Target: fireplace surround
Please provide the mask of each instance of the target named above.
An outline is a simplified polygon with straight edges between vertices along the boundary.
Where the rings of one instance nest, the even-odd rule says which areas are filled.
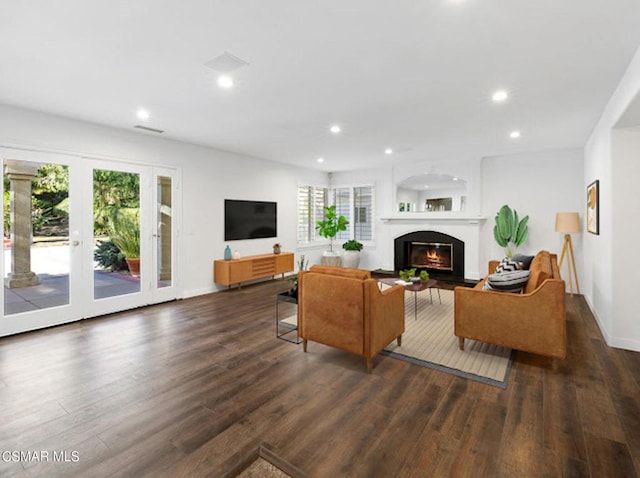
[[[434,277],[448,278],[458,280],[464,280],[465,263],[464,242],[453,236],[436,231],[414,231],[398,237],[394,240],[394,267],[396,271],[409,268],[415,268],[419,270],[425,269]]]

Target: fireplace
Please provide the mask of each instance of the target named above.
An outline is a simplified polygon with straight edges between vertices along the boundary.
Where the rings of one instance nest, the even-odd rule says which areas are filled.
[[[432,276],[460,280],[464,280],[464,242],[455,237],[435,231],[417,231],[406,234],[395,239],[394,244],[394,267],[396,271],[411,268],[419,270],[427,270]]]
[[[411,242],[409,245],[409,263],[411,267],[423,269],[435,269],[441,271],[453,271],[453,256],[452,252],[453,248],[453,243],[437,243]]]

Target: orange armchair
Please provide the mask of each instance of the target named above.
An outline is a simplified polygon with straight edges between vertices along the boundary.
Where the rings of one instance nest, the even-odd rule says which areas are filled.
[[[321,266],[314,266],[308,271],[300,271],[298,278],[298,320],[299,334],[303,341],[303,351],[307,352],[308,341],[313,341],[366,357],[367,373],[371,373],[373,366],[373,357],[395,339],[401,346],[401,337],[404,332],[404,287],[398,285],[381,291],[376,280],[371,279],[370,272],[364,270]]]

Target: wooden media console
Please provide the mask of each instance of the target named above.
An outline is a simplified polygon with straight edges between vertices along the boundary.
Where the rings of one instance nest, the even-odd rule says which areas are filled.
[[[214,260],[214,283],[231,287],[232,284],[237,284],[240,289],[241,283],[261,278],[282,274],[283,279],[285,273],[294,270],[294,254],[283,252],[279,254],[266,254],[243,257],[239,259],[223,260]]]

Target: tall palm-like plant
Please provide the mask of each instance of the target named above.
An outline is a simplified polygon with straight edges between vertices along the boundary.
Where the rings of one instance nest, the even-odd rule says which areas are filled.
[[[110,239],[120,250],[126,259],[136,259],[140,257],[140,229],[139,210],[130,211],[128,210],[116,209],[109,214],[106,223],[106,228]]]
[[[505,248],[506,255],[511,258],[514,250],[525,242],[528,236],[528,227],[527,225],[529,217],[528,215],[519,220],[518,214],[516,210],[512,210],[508,205],[503,205],[495,217],[494,236],[495,240],[501,247]]]

